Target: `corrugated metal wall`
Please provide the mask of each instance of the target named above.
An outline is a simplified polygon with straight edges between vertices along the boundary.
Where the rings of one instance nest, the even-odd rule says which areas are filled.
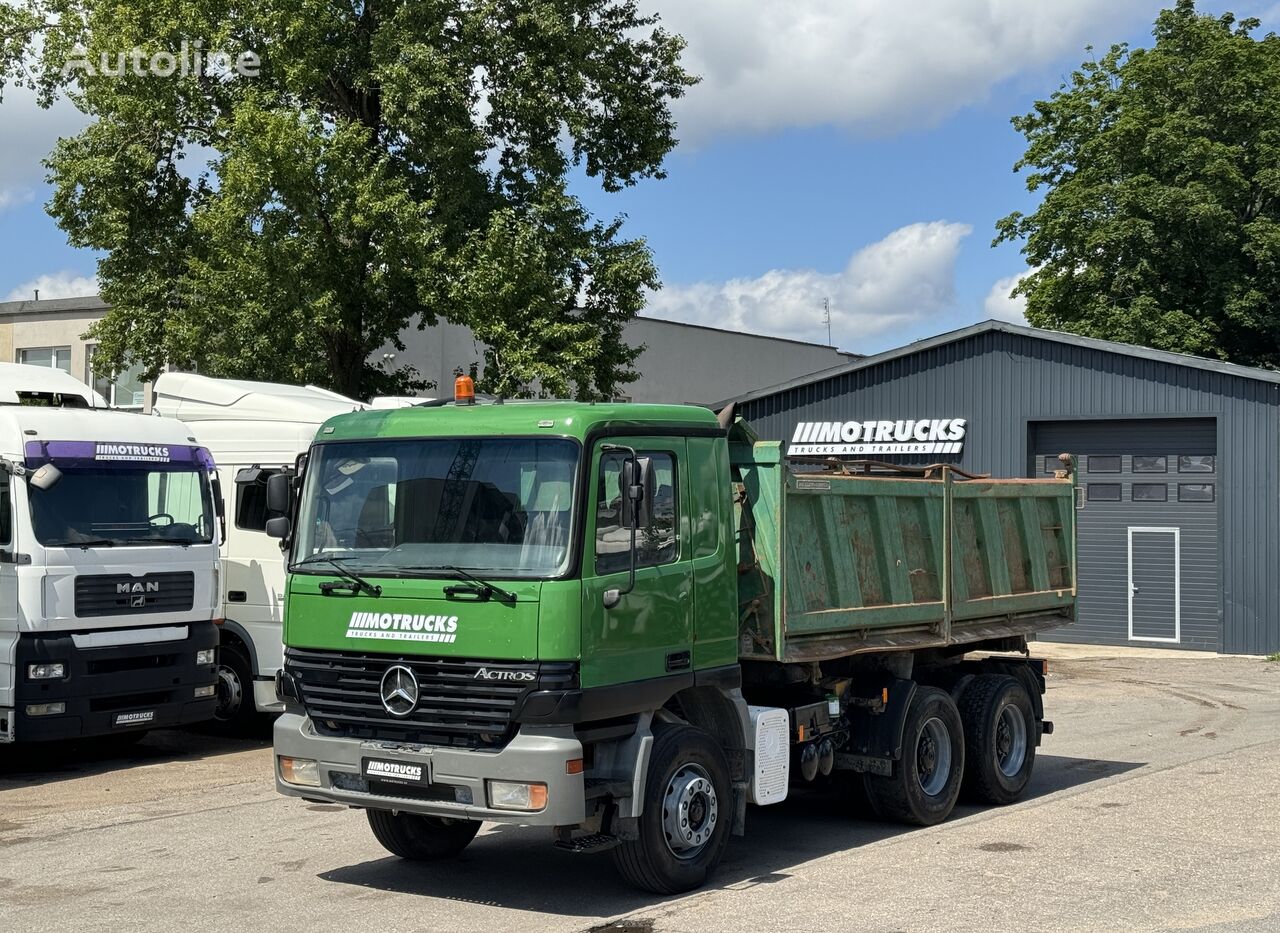
[[[1028,475],[1030,456],[1028,422],[1099,418],[1210,417],[1218,421],[1218,478],[1221,515],[1222,651],[1258,654],[1280,650],[1280,476],[1280,385],[1242,377],[1001,331],[990,331],[741,404],[740,411],[765,438],[790,440],[796,421],[938,418],[963,417],[969,421],[963,454],[953,460],[967,469],[1007,476]]]

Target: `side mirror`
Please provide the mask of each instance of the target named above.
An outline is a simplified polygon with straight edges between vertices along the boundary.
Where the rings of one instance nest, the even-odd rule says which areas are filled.
[[[646,457],[629,458],[623,462],[620,476],[621,512],[622,526],[631,528],[646,527],[652,522],[652,505],[656,492],[655,478],[651,458]]]
[[[266,493],[266,504],[269,511],[287,514],[290,510],[292,489],[290,476],[283,473],[272,474],[267,480]]]
[[[265,524],[265,532],[270,537],[282,540],[288,538],[291,530],[291,523],[289,518],[281,516],[273,518],[267,520]]]
[[[29,481],[31,486],[44,491],[49,489],[61,479],[62,473],[57,467],[50,463],[46,463],[32,473]]]

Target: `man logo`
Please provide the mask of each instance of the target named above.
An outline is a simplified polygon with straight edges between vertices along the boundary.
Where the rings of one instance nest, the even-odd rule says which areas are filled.
[[[380,684],[380,697],[384,707],[391,716],[402,718],[409,716],[417,706],[420,689],[418,681],[413,671],[402,665],[393,665],[386,670]]]
[[[140,594],[132,597],[131,598],[130,604],[132,608],[142,608],[146,606],[147,599],[145,595]]]
[[[136,581],[132,583],[120,583],[116,584],[116,590],[117,594],[128,594],[155,593],[159,592],[160,586],[158,582],[150,581],[144,582],[140,581]]]

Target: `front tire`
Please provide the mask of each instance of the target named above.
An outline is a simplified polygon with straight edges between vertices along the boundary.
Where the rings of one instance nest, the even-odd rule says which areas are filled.
[[[660,895],[675,894],[700,887],[722,859],[730,832],[733,812],[732,789],[727,762],[719,744],[703,730],[684,724],[657,726],[648,766],[643,811],[639,821],[639,839],[623,841],[613,852],[614,863],[622,877],[637,888]]]
[[[229,736],[244,736],[254,732],[261,722],[256,710],[253,693],[252,669],[248,658],[238,645],[226,643],[219,645],[218,654],[215,713],[209,729],[217,734]]]
[[[961,696],[960,707],[968,752],[963,787],[966,798],[982,803],[1005,805],[1015,802],[1025,791],[1034,767],[1036,722],[1031,699],[1022,683],[1012,676],[987,674],[975,677]]]
[[[477,822],[381,810],[367,810],[366,814],[371,829],[380,844],[391,853],[401,858],[419,861],[436,861],[451,858],[462,852],[477,834],[481,824]]]
[[[896,763],[892,776],[866,775],[866,789],[873,811],[883,819],[924,826],[940,823],[950,815],[960,792],[965,760],[964,733],[960,715],[950,694],[934,687],[918,687],[911,701],[904,724],[902,759]]]

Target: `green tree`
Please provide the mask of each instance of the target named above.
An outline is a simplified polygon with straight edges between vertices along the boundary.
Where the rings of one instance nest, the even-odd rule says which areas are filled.
[[[581,171],[611,192],[662,173],[662,162],[676,142],[669,104],[694,82],[679,64],[684,42],[638,11],[635,0],[253,0],[23,0],[0,4],[0,80],[34,86],[46,104],[65,92],[92,121],[79,136],[60,140],[45,164],[56,190],[47,208],[73,245],[100,251],[99,282],[112,311],[93,331],[107,366],[137,359],[151,372],[170,361],[218,375],[315,382],[358,397],[422,386],[411,368],[388,372],[367,362],[370,354],[414,323],[423,328],[443,319],[469,326],[488,347],[481,388],[510,395],[533,392],[607,398],[635,377],[621,331],[659,282],[646,245],[622,237],[619,222],[597,222],[568,191],[569,176]],[[205,70],[180,67],[184,39],[188,48],[229,53]],[[180,57],[176,75],[147,74],[146,59],[164,51]],[[231,66],[245,52],[261,58],[256,76]]]
[[[1151,49],[1114,45],[1105,55],[1083,64],[1047,101],[1037,101],[1032,112],[1011,121],[1029,143],[1015,170],[1028,169],[1027,189],[1045,192],[1040,206],[1030,214],[1013,213],[998,222],[996,242],[1021,240],[1031,271],[1013,292],[1027,296],[1027,320],[1036,325],[1257,365],[1280,365],[1280,40],[1273,34],[1255,38],[1259,20],[1202,16],[1190,0],[1158,15]]]

